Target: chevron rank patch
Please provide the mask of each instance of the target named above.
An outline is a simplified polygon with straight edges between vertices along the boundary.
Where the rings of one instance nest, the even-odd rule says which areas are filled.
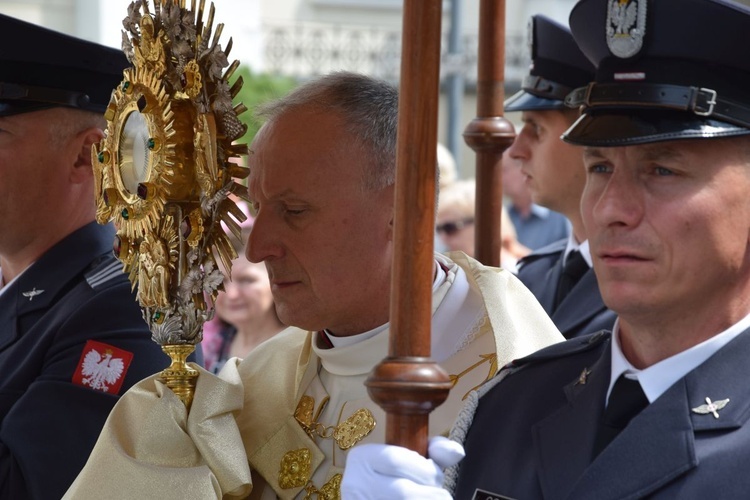
[[[101,342],[88,340],[84,348],[77,368],[71,381],[75,384],[110,394],[118,394],[133,357],[132,353]]]

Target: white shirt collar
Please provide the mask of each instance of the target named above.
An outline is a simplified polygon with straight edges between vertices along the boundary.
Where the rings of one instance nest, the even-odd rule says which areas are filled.
[[[330,341],[333,347],[343,347],[356,344],[366,340],[374,336],[388,328],[389,323],[387,323],[369,331],[362,333],[343,337],[330,334],[326,329],[324,333]]]
[[[582,243],[579,244],[571,230],[568,240],[564,253],[563,258],[563,264],[570,253],[575,250],[579,251],[583,257],[589,268],[593,267],[589,244],[588,240],[586,240]]]
[[[20,276],[32,265],[30,265],[20,273],[9,282],[4,285],[3,286],[2,270],[0,267],[0,296],[2,296],[5,291],[9,289],[12,284],[20,278]]]
[[[324,330],[324,334],[328,337],[333,347],[342,347],[356,344],[366,340],[382,332],[389,327],[389,323],[386,323],[369,331],[362,333],[344,337],[339,337],[331,334],[326,330]],[[434,265],[436,269],[432,290],[434,293],[440,285],[446,281],[447,277],[445,270],[435,260]]]
[[[606,400],[607,403],[614,384],[621,374],[625,373],[626,377],[638,380],[650,404],[665,392],[675,383],[701,364],[741,333],[750,327],[750,313],[741,320],[724,331],[703,342],[659,362],[643,370],[636,369],[625,357],[622,351],[619,340],[619,318],[615,323],[612,335],[611,349],[612,357],[610,382]]]

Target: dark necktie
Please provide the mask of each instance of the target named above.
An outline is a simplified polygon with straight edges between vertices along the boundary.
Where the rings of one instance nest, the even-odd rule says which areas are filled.
[[[611,392],[608,404],[604,412],[602,422],[598,430],[594,446],[594,458],[629,424],[630,420],[643,410],[649,403],[638,381],[627,378],[622,373],[615,383]]]
[[[577,249],[570,252],[566,259],[557,289],[555,299],[555,310],[589,268],[583,256]]]

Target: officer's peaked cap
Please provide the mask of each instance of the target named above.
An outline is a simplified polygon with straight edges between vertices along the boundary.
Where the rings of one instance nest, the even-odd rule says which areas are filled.
[[[103,113],[110,99],[112,91],[123,78],[122,70],[130,65],[121,51],[54,31],[4,15],[0,14],[0,102],[0,116],[4,116],[53,107],[62,106]]]
[[[587,84],[594,79],[594,66],[578,48],[569,29],[553,20],[542,15],[535,15],[530,19],[528,32],[532,63],[529,74],[524,79],[521,90],[505,101],[505,111],[513,111],[565,109],[564,100],[567,94],[574,89]]]
[[[570,106],[582,106],[583,115],[562,137],[569,143],[590,146],[617,146],[674,140],[725,137],[750,134],[750,53],[743,42],[750,29],[750,8],[730,0],[580,0],[570,14],[571,31],[580,48],[596,66],[596,81],[571,93],[567,99]]]

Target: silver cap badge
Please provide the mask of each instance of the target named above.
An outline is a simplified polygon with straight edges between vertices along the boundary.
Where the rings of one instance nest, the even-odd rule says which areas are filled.
[[[634,56],[641,50],[645,33],[646,23],[647,0],[609,0],[606,24],[606,34],[607,44],[612,54],[621,58],[626,58]]]

